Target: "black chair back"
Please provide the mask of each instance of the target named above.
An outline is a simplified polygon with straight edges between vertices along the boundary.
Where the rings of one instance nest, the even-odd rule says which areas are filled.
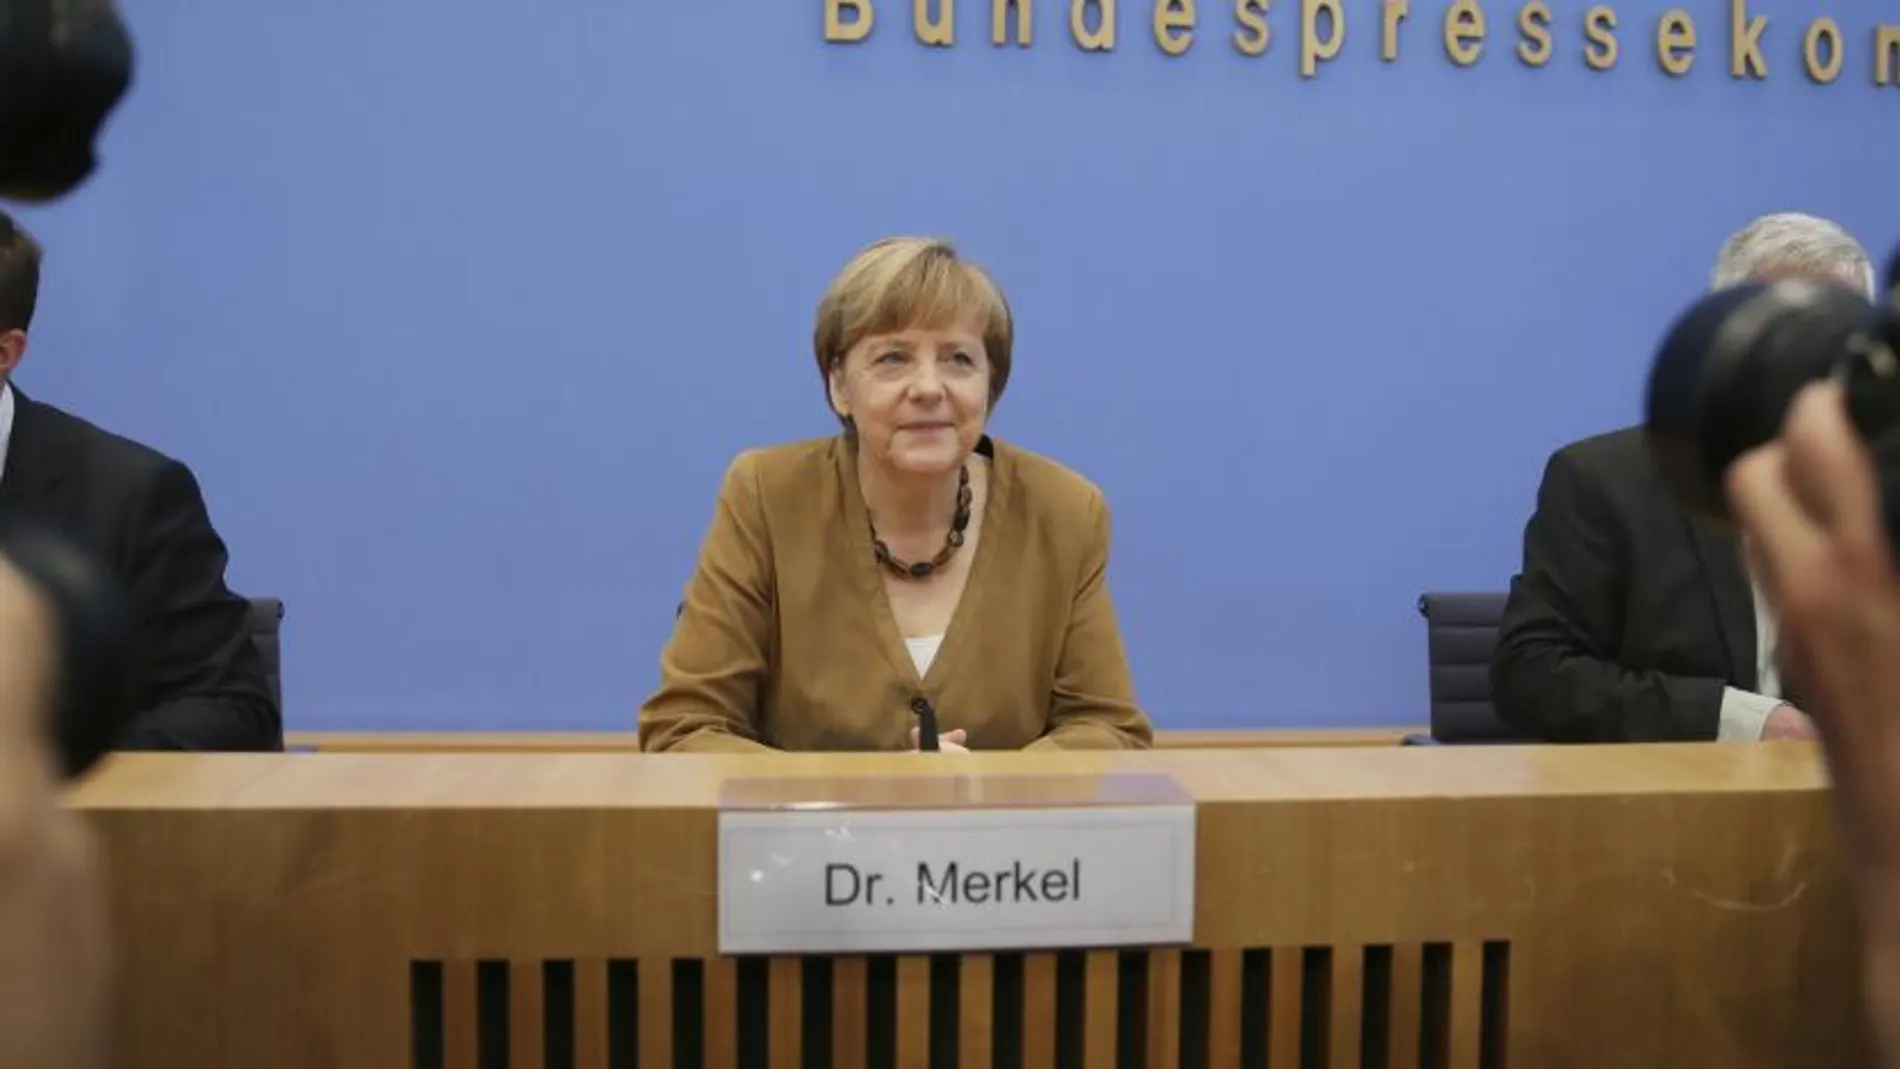
[[[1507,595],[1493,592],[1429,592],[1421,596],[1417,606],[1427,625],[1431,733],[1434,741],[1445,744],[1522,742],[1526,739],[1497,716],[1492,700],[1490,669]]]
[[[252,598],[250,602],[250,631],[253,643],[262,661],[273,699],[281,711],[282,708],[281,659],[281,627],[285,612],[283,601],[275,598]]]

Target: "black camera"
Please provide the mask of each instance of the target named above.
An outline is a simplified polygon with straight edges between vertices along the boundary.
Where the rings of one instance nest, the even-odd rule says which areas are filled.
[[[1648,384],[1646,427],[1649,447],[1667,485],[1690,510],[1711,518],[1729,519],[1723,474],[1740,455],[1777,437],[1792,400],[1805,385],[1830,377],[1842,382],[1851,421],[1872,453],[1879,472],[1889,539],[1900,537],[1900,256],[1898,252],[1888,266],[1886,295],[1877,305],[1845,287],[1802,279],[1753,283],[1715,291],[1688,309],[1674,323],[1657,354]]]
[[[102,127],[126,91],[131,79],[133,55],[131,42],[112,0],[0,0],[0,196],[22,201],[44,201],[65,195],[92,173],[96,161],[94,145]]]

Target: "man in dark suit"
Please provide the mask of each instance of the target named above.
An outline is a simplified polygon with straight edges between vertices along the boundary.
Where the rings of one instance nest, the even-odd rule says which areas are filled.
[[[281,750],[281,717],[250,635],[248,603],[225,586],[226,548],[214,529],[197,482],[186,465],[27,396],[9,381],[25,354],[38,293],[41,252],[33,238],[0,211],[0,519],[31,521],[50,528],[95,558],[117,576],[139,622],[140,668],[131,686],[137,713],[119,744],[119,749]]]
[[[1640,426],[1568,444],[1550,457],[1524,539],[1522,570],[1513,580],[1492,665],[1493,700],[1501,717],[1526,736],[1555,742],[1730,741],[1814,737],[1814,728],[1790,682],[1776,670],[1776,621],[1749,577],[1742,546],[1730,529],[1691,515],[1676,502],[1653,467]],[[1873,294],[1873,267],[1861,245],[1833,222],[1787,212],[1757,219],[1724,243],[1713,275],[1714,288],[1799,276]]]

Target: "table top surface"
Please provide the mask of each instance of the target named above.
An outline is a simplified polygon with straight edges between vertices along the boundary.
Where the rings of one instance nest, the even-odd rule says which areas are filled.
[[[932,800],[1007,799],[1007,804],[1105,803],[1166,800],[1166,794],[1201,803],[1807,792],[1827,789],[1827,774],[1818,747],[1807,743],[1732,745],[1695,743],[1603,746],[1370,747],[1065,753],[708,755],[588,753],[286,754],[123,754],[110,757],[69,792],[69,804],[83,810],[553,808],[715,809],[742,799],[835,797],[861,803],[884,796],[894,804],[930,804]]]

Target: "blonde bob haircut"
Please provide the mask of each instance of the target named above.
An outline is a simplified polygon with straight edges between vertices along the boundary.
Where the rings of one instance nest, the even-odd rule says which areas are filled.
[[[990,367],[989,401],[992,408],[1000,400],[1010,374],[1014,322],[1006,298],[990,276],[977,264],[961,258],[949,241],[920,237],[891,237],[864,247],[840,272],[823,295],[817,310],[813,342],[818,368],[828,387],[830,376],[841,366],[851,349],[868,337],[912,329],[942,329],[965,321],[978,324]]]

